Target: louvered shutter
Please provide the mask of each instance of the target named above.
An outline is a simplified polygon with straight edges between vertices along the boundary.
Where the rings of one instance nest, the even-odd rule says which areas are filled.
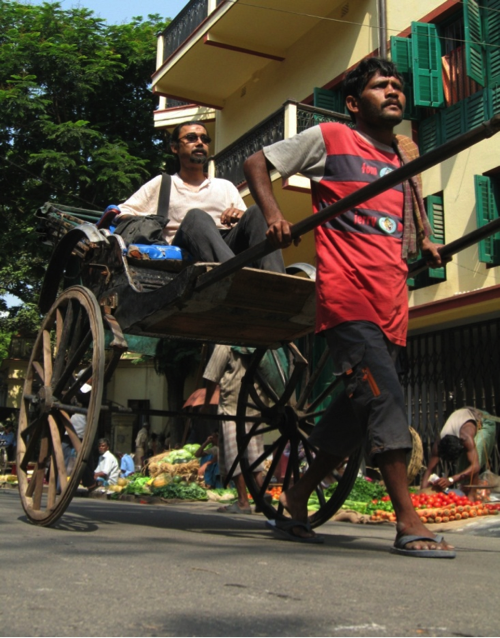
[[[411,40],[412,62],[414,96],[416,105],[430,107],[439,107],[444,106],[444,98],[442,76],[441,48],[436,25],[426,23],[412,22],[411,27],[412,36]]]
[[[402,74],[404,81],[404,92],[406,99],[406,104],[404,118],[414,120],[418,119],[418,109],[415,104],[413,88],[412,69],[412,64],[411,41],[409,38],[403,38],[391,36],[390,41],[392,62],[395,64],[398,70]]]
[[[488,86],[493,86],[500,83],[500,0],[488,0],[486,7],[482,10],[485,38],[486,64],[487,68]]]
[[[474,176],[475,182],[476,208],[476,214],[477,226],[481,227],[499,216],[498,206],[496,200],[492,180],[490,177],[479,175]],[[500,263],[500,233],[497,233],[479,243],[479,260],[482,262],[496,265]]]
[[[484,40],[480,6],[476,0],[464,0],[464,23],[465,39],[466,69],[467,75],[482,86],[486,86],[486,69],[483,44]]]

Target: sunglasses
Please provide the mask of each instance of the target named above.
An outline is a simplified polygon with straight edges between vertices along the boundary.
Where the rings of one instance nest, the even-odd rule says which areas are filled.
[[[204,134],[199,135],[195,133],[192,132],[187,134],[180,138],[178,139],[184,139],[191,143],[197,142],[198,139],[200,139],[202,143],[207,145],[211,143],[211,139],[208,135]]]

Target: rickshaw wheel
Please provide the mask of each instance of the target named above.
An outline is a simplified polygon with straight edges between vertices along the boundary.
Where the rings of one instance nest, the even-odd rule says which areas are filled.
[[[20,412],[17,445],[17,471],[21,501],[29,521],[39,526],[50,526],[64,513],[76,490],[91,453],[99,417],[104,381],[104,333],[100,308],[93,294],[84,287],[74,286],[63,292],[55,302],[44,319],[36,339],[27,370]],[[86,417],[87,421],[82,441],[77,436],[70,417],[75,409]],[[75,402],[78,395],[85,397],[88,408],[79,407]],[[90,391],[83,395],[78,393],[85,384],[91,385]],[[65,461],[65,450],[68,459],[71,454],[71,463]]]
[[[232,468],[227,468],[230,474],[239,461],[244,479],[257,507],[270,519],[285,519],[287,514],[282,505],[276,500],[269,502],[265,493],[274,486],[270,479],[279,474],[284,453],[288,457],[282,485],[283,492],[300,479],[305,463],[311,463],[317,450],[307,441],[314,425],[325,410],[325,404],[339,388],[340,379],[333,379],[326,384],[322,384],[320,390],[316,387],[328,359],[328,352],[324,353],[312,372],[304,358],[293,344],[288,344],[291,362],[287,375],[282,369],[282,381],[281,390],[277,392],[263,377],[259,365],[266,353],[264,349],[256,349],[243,380],[239,395],[236,422],[238,450],[238,457]],[[309,522],[313,528],[323,524],[339,510],[351,491],[359,470],[363,451],[361,446],[347,460],[340,473],[336,471],[334,479],[335,491],[319,484],[315,490],[320,508],[309,515]],[[260,468],[267,463],[261,485],[257,478]],[[266,443],[266,450],[261,452],[264,435]],[[257,416],[252,422],[248,417],[252,414]],[[267,351],[276,359],[275,351]],[[252,460],[248,460],[250,448]],[[258,382],[260,393],[255,389]],[[266,460],[272,454],[272,461]]]

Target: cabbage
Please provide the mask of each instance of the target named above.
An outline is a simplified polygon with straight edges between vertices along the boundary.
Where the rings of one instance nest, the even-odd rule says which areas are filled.
[[[186,444],[183,448],[183,450],[187,451],[193,455],[194,455],[197,450],[201,447],[200,444],[195,444],[197,443],[193,444]]]
[[[193,454],[185,449],[179,450],[174,450],[167,455],[163,460],[168,463],[172,464],[189,462],[195,458]]]

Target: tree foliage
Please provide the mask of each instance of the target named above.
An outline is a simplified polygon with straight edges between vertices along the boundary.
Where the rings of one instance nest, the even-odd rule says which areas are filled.
[[[102,211],[108,204],[121,202],[148,179],[159,172],[166,150],[164,135],[153,127],[154,98],[148,82],[155,68],[156,34],[167,25],[157,14],[144,19],[135,17],[130,24],[108,25],[85,8],[62,9],[60,3],[45,3],[39,7],[8,0],[0,0],[0,188],[0,212],[3,223],[3,240],[0,255],[0,295],[10,292],[28,304],[36,301],[48,255],[45,248],[37,241],[35,212],[46,200]]]

